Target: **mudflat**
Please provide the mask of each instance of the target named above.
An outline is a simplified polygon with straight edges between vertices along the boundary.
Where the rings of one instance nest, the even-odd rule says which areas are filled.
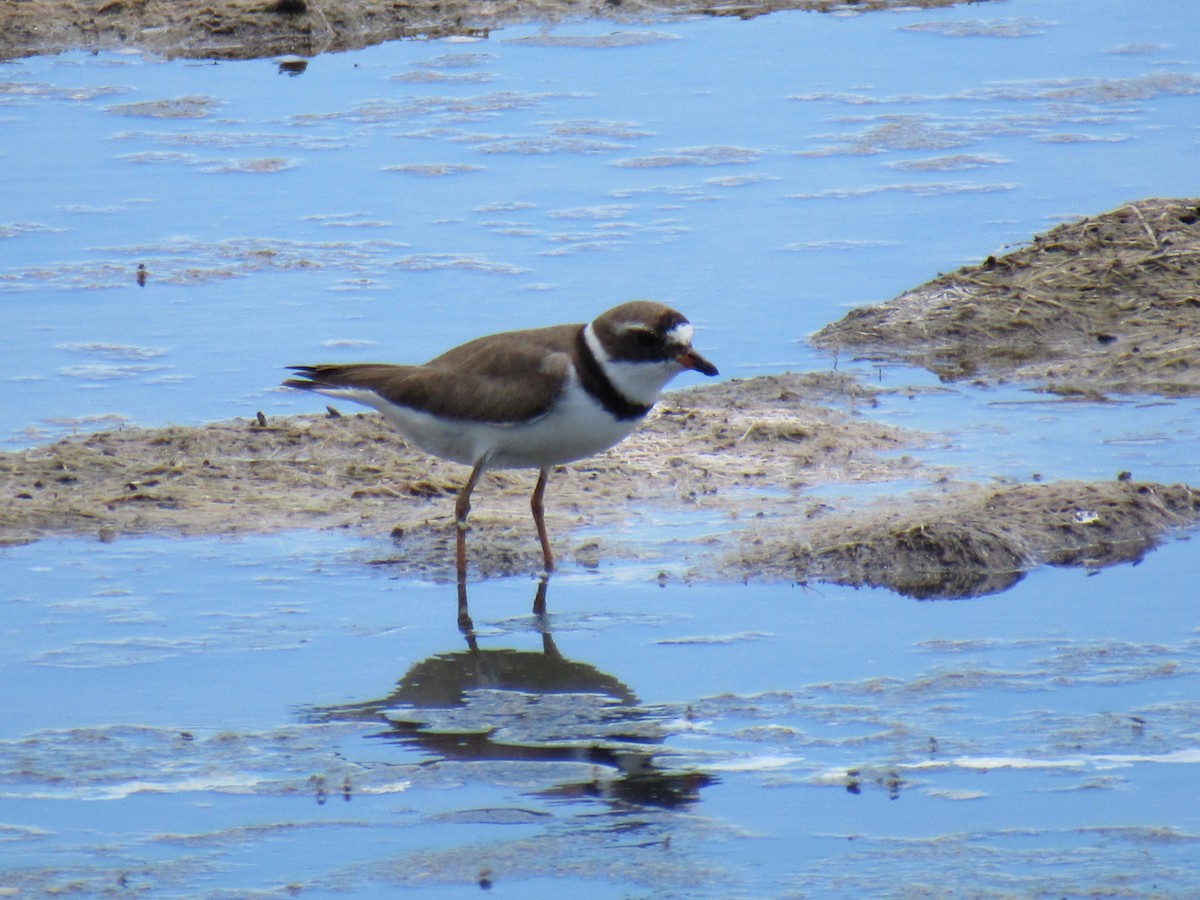
[[[393,40],[459,36],[480,37],[501,26],[532,22],[555,22],[573,19],[604,19],[619,23],[641,23],[691,15],[751,17],[787,9],[827,12],[865,12],[902,7],[941,7],[958,5],[965,0],[758,0],[728,3],[700,0],[423,0],[215,0],[211,2],[162,2],[158,0],[10,0],[0,5],[0,60],[76,49],[107,50],[133,48],[170,58],[249,59],[285,55],[308,56],[357,49]]]

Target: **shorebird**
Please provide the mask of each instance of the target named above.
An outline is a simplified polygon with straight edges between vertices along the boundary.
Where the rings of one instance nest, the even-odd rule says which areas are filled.
[[[653,301],[632,301],[606,311],[588,324],[570,324],[492,334],[469,341],[421,365],[362,363],[288,367],[300,376],[284,381],[284,385],[375,407],[409,442],[429,454],[472,467],[456,501],[456,568],[460,586],[466,577],[466,533],[472,493],[483,473],[494,468],[535,468],[540,470],[530,503],[547,574],[555,565],[544,521],[544,495],[550,468],[601,452],[625,438],[650,411],[667,382],[686,369],[715,377],[719,370],[692,347],[693,327],[681,313]]]

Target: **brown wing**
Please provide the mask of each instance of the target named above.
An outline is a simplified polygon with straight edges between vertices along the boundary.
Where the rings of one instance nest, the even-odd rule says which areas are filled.
[[[522,341],[507,340],[507,334],[484,337],[455,348],[419,367],[382,364],[325,365],[290,367],[304,378],[284,381],[285,386],[318,391],[359,390],[372,392],[392,403],[452,419],[501,422],[528,421],[545,413],[562,389],[570,358],[568,349],[580,326],[561,326],[521,333]]]

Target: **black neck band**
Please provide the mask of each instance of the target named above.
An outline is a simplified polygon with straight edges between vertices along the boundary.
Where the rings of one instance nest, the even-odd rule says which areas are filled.
[[[619,392],[608,377],[588,344],[585,336],[586,326],[578,332],[577,339],[576,368],[581,383],[585,390],[598,400],[604,408],[618,420],[625,421],[643,418],[652,407],[631,402]]]

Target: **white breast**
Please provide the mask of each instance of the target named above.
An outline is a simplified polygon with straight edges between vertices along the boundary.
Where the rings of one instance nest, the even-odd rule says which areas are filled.
[[[617,444],[632,432],[640,420],[617,420],[580,386],[572,373],[571,381],[556,405],[545,415],[529,423],[517,426],[492,426],[505,433],[497,435],[494,453],[495,465],[499,467],[540,467],[571,462],[603,451]]]

